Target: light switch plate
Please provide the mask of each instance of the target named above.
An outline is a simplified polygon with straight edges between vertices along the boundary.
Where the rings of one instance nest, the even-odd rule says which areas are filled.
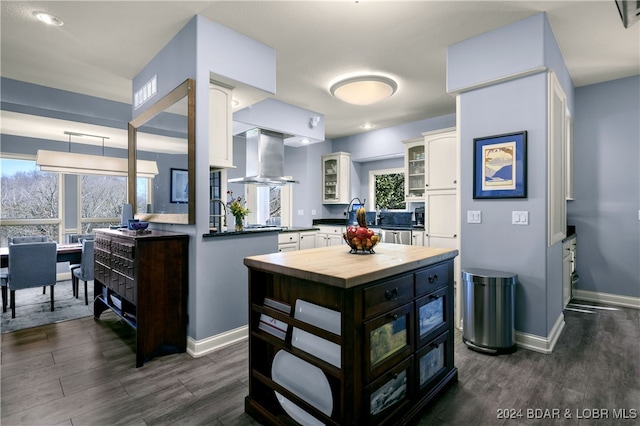
[[[528,211],[512,211],[512,224],[517,225],[528,225]]]
[[[311,215],[314,216],[318,215],[317,214],[317,210],[316,209],[312,209],[311,211]]]
[[[477,224],[481,223],[481,211],[467,211],[467,223],[470,223]]]
[[[300,216],[304,216],[304,210],[302,209],[298,209],[297,214]]]

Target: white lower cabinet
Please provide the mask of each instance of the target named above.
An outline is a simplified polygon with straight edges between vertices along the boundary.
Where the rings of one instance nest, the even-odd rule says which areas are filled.
[[[323,247],[334,246],[338,245],[343,244],[343,233],[346,232],[346,227],[342,226],[337,226],[319,225],[316,237],[316,247]]]
[[[411,244],[417,246],[424,246],[425,238],[425,231],[423,230],[413,230],[412,233],[412,239]]]
[[[292,251],[299,250],[299,233],[295,232],[285,232],[278,235],[278,246],[279,252]]]
[[[306,249],[315,248],[316,244],[317,233],[318,232],[314,231],[299,232],[299,249],[302,250]]]

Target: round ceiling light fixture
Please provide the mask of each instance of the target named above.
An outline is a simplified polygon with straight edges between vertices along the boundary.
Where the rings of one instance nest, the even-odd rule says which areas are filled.
[[[45,12],[39,11],[33,13],[34,16],[39,20],[44,23],[48,25],[55,26],[62,26],[64,23],[61,19],[55,16]]]
[[[370,105],[392,96],[397,91],[397,83],[390,78],[382,76],[371,75],[359,76],[345,79],[337,82],[330,87],[330,94],[345,102],[357,105]]]

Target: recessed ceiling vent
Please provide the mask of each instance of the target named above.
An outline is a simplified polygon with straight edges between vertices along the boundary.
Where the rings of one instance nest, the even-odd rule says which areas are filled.
[[[615,0],[616,4],[622,20],[624,27],[628,28],[632,25],[640,20],[640,0]]]

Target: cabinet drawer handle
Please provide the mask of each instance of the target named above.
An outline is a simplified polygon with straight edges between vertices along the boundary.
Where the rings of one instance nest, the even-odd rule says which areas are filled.
[[[434,274],[433,276],[429,276],[428,281],[433,284],[434,283],[438,281],[438,274]]]
[[[430,346],[435,349],[436,347],[437,349],[440,345],[440,343],[431,343],[431,345]]]
[[[429,294],[429,299],[434,300],[436,300],[440,298],[440,296],[436,295],[432,295],[434,294],[430,295]]]
[[[385,293],[385,298],[388,300],[393,300],[397,298],[398,296],[398,288],[396,287],[391,290],[387,290]]]
[[[396,320],[398,319],[398,315],[396,314],[388,314],[387,316],[389,319]]]

